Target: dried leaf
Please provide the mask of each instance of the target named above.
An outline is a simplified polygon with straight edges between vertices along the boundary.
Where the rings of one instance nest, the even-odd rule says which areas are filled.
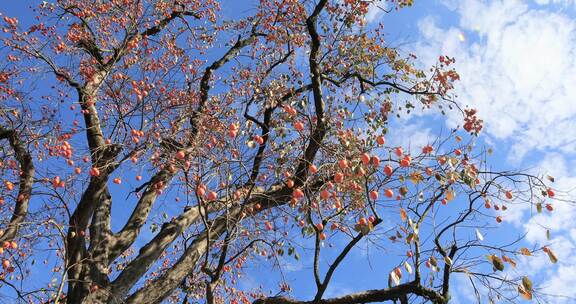
[[[542,211],[542,203],[538,202],[536,205],[536,209],[538,213],[541,213]]]
[[[503,255],[502,258],[503,261],[508,263],[513,267],[515,268],[517,264],[516,263],[516,262],[507,256],[505,255]]]
[[[532,256],[531,251],[527,248],[523,247],[525,248],[521,248],[520,251],[521,254],[527,256]]]
[[[551,249],[548,249],[547,252],[549,258],[552,263],[557,263],[558,261],[558,260],[556,256]]]
[[[452,259],[448,256],[444,256],[444,260],[447,265],[451,266],[453,262],[452,263]]]
[[[363,234],[364,235],[366,235],[372,230],[373,226],[369,221],[367,225],[361,225],[357,224],[355,225],[354,230]]]
[[[503,271],[505,267],[503,261],[498,256],[494,255],[490,255],[486,257],[492,264],[495,270],[502,271]]]
[[[481,233],[477,228],[476,230],[476,236],[479,241],[483,241],[484,239],[483,235]]]
[[[409,274],[412,274],[412,270],[413,271],[411,266],[407,261],[404,263],[404,267]]]
[[[532,291],[533,287],[533,285],[531,281],[528,277],[524,276],[522,279],[522,285],[526,291]]]
[[[401,187],[399,188],[399,192],[402,196],[406,196],[408,193],[408,188],[406,187]]]
[[[415,236],[413,233],[411,233],[407,235],[406,239],[406,243],[409,244],[414,240]]]
[[[521,297],[525,300],[532,300],[532,296],[531,292],[525,289],[523,285],[518,285],[518,291]]]
[[[453,190],[449,190],[448,192],[447,190],[446,197],[447,201],[450,201],[454,199],[455,197],[455,192]]]
[[[555,182],[555,178],[549,175],[548,174],[547,179],[551,182]]]
[[[399,285],[400,283],[400,279],[395,272],[396,271],[393,271],[389,273],[389,278],[388,283],[389,287],[393,287]]]
[[[410,174],[410,181],[415,184],[417,184],[423,180],[423,176],[418,172],[414,172]]]
[[[548,230],[547,228],[546,233],[547,240],[551,240],[551,233],[549,229]]]
[[[437,266],[437,261],[435,257],[431,256],[429,259],[431,265],[435,267]]]

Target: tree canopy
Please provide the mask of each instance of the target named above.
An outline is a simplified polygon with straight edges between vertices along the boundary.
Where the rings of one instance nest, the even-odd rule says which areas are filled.
[[[557,259],[551,247],[524,248],[513,238],[506,243],[484,240],[483,229],[498,229],[507,209],[529,204],[536,212],[552,212],[557,201],[552,178],[525,171],[498,171],[490,163],[489,150],[475,142],[483,127],[482,114],[458,101],[452,90],[459,76],[450,53],[440,57],[434,66],[422,67],[414,55],[388,42],[383,24],[366,27],[366,14],[374,1],[344,0],[260,0],[231,18],[221,12],[230,2],[211,0],[55,0],[35,4],[27,13],[35,16],[29,25],[21,25],[21,16],[2,16],[0,88],[1,190],[0,291],[23,303],[317,303],[450,303],[450,288],[455,276],[464,276],[476,298],[515,302],[540,297],[539,290],[515,263],[521,258],[545,253],[553,264]],[[337,296],[326,295],[333,277],[361,243],[386,259],[388,269],[379,288]],[[266,265],[270,272],[282,272],[279,260],[287,257],[308,265],[302,273],[313,278],[312,298],[300,298],[289,282],[281,279],[265,287],[246,289],[239,283],[250,264]],[[421,149],[388,143],[403,128],[402,117],[448,113],[459,116],[460,126],[440,133]],[[389,15],[412,4],[409,0],[388,0]],[[41,260],[46,265],[41,276],[33,271]],[[30,283],[32,278],[46,283],[40,287]]]

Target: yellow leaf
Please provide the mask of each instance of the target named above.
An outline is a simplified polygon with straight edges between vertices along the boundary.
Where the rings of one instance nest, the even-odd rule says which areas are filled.
[[[446,194],[446,198],[448,202],[449,201],[453,200],[455,196],[455,192],[453,190],[449,190]]]
[[[418,184],[419,182],[423,180],[423,179],[422,175],[418,172],[412,172],[410,175],[410,179],[414,184]]]
[[[521,285],[518,286],[518,291],[521,297],[525,300],[532,300],[532,296],[531,292],[527,290]]]
[[[388,283],[390,287],[396,286],[400,284],[400,278],[396,275],[397,274],[393,271],[389,273],[389,281]]]
[[[412,274],[412,270],[413,271],[411,266],[407,261],[404,263],[404,267],[409,274]]]
[[[527,248],[523,247],[525,248],[521,248],[520,251],[520,253],[526,256],[532,256],[531,251]]]
[[[524,276],[522,279],[522,285],[526,291],[532,291],[533,285],[531,281],[528,277]]]

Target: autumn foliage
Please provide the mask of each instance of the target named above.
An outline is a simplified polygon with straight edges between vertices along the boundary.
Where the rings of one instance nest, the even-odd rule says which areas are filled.
[[[20,16],[2,16],[2,66],[0,72],[1,169],[1,291],[21,302],[40,303],[273,303],[366,303],[387,301],[449,303],[451,277],[467,276],[482,297],[516,300],[538,297],[537,287],[520,271],[508,272],[520,257],[545,254],[555,263],[553,248],[518,248],[484,240],[483,229],[503,226],[507,209],[520,204],[534,205],[538,212],[553,212],[556,196],[550,181],[524,172],[493,171],[486,149],[474,143],[482,128],[481,114],[454,99],[452,90],[459,77],[449,53],[431,67],[419,68],[418,56],[389,46],[383,25],[367,26],[365,19],[372,1],[331,1],[261,0],[246,7],[246,13],[231,18],[221,12],[227,1],[58,0],[39,3]],[[326,290],[348,254],[365,241],[389,261],[380,287],[339,297],[326,297]],[[312,298],[300,299],[288,281],[280,280],[265,288],[243,289],[239,283],[250,264],[262,264],[279,272],[278,257],[297,258],[313,276]],[[404,117],[414,112],[446,113],[460,117],[461,127],[439,134],[423,147],[400,146],[396,139]],[[31,277],[39,278],[37,263],[43,263],[43,286],[31,285]],[[412,1],[388,1],[392,11],[409,6]],[[329,265],[318,262],[328,253]],[[35,16],[22,22],[25,13]]]

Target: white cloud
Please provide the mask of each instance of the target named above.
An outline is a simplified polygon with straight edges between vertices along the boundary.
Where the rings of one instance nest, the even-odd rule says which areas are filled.
[[[428,65],[434,64],[439,55],[447,55],[456,58],[456,70],[461,74],[461,81],[456,89],[459,101],[480,109],[479,115],[485,120],[485,135],[501,143],[509,142],[509,159],[533,168],[535,164],[527,164],[528,156],[544,156],[533,172],[554,175],[558,179],[557,189],[573,189],[576,184],[576,163],[575,156],[576,144],[576,85],[576,21],[561,11],[554,11],[546,4],[573,5],[575,0],[536,0],[531,7],[527,1],[503,0],[444,0],[445,5],[459,16],[459,24],[442,28],[434,15],[420,21],[419,26],[422,37],[414,52],[425,56],[421,58]],[[547,294],[568,296],[549,299],[551,303],[573,303],[576,299],[576,244],[576,209],[573,204],[556,202],[553,211],[531,216],[528,207],[520,209],[514,217],[520,231],[526,231],[526,240],[530,246],[542,246],[548,244],[558,256],[559,264],[551,264],[545,254],[522,259],[518,268],[533,278]],[[449,125],[460,123],[460,118],[453,117]],[[551,230],[551,240],[546,239],[546,228]],[[564,193],[565,197],[574,197],[574,193]],[[461,34],[467,38],[463,41],[458,38]]]
[[[422,147],[430,143],[435,139],[430,128],[426,128],[423,123],[412,123],[408,120],[403,120],[402,128],[393,128],[394,132],[391,132],[387,138],[389,146],[401,146],[406,148],[407,152],[414,153],[419,153]]]
[[[559,13],[536,9],[532,9],[521,1],[507,0],[501,1],[479,1],[468,0],[460,2],[456,12],[460,15],[460,27],[440,28],[432,16],[421,21],[419,27],[423,38],[417,47],[417,54],[424,54],[423,61],[431,65],[439,55],[446,54],[457,59],[456,68],[462,78],[457,87],[457,92],[462,103],[478,108],[485,123],[485,132],[490,136],[503,140],[509,140],[512,144],[510,159],[519,161],[529,152],[535,150],[557,150],[566,152],[575,150],[576,141],[570,131],[576,128],[576,87],[572,85],[576,80],[576,24],[574,20]],[[467,38],[463,43],[458,37],[461,33]]]
[[[557,4],[566,6],[575,4],[575,1],[573,0],[535,0],[535,3],[541,5]]]
[[[381,0],[377,0],[370,4],[367,14],[365,16],[366,20],[368,24],[373,22],[379,20],[381,16],[386,12],[384,11],[387,7],[385,2]]]

